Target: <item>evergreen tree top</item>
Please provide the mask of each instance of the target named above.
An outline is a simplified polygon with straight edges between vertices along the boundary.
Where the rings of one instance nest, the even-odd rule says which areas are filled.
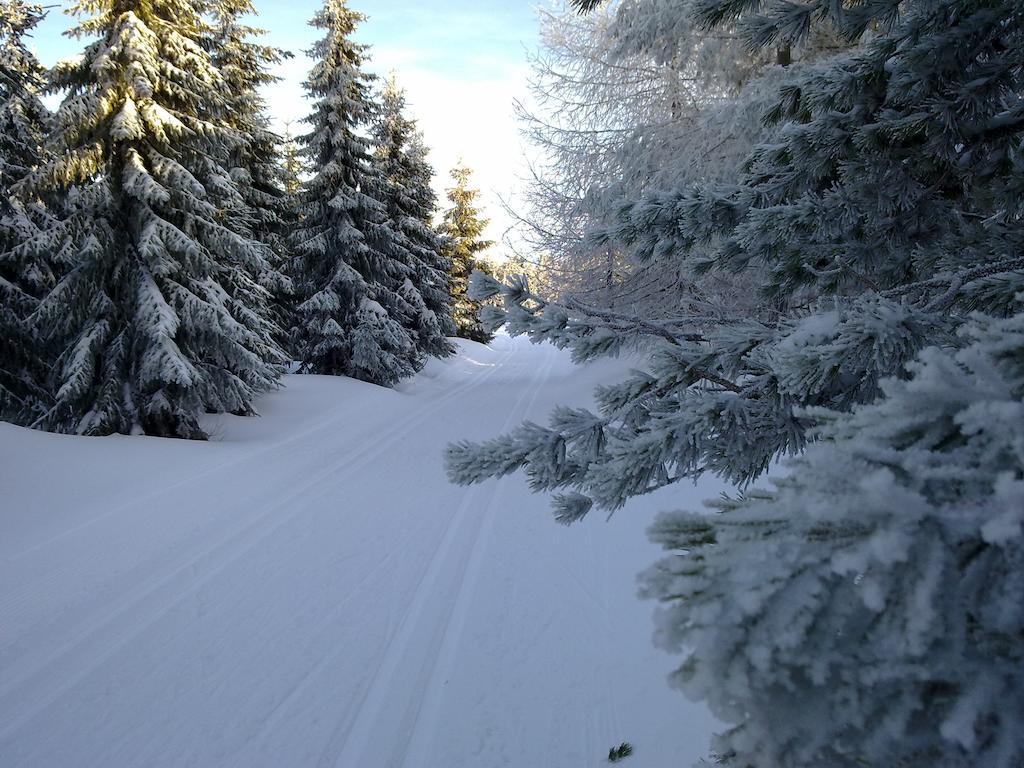
[[[396,74],[392,71],[389,75],[381,92],[380,101],[380,113],[375,136],[378,146],[378,154],[387,162],[394,162],[397,158],[397,153],[404,150],[411,141],[416,129],[416,122],[406,116],[406,94],[398,83]]]
[[[74,16],[85,17],[81,22],[66,32],[69,37],[105,37],[109,30],[133,18],[144,24],[153,26],[162,42],[170,49],[178,45],[185,39],[195,40],[212,27],[203,17],[202,10],[197,3],[191,0],[81,0],[72,5],[66,12]]]
[[[468,166],[461,162],[450,172],[455,185],[447,190],[447,197],[452,205],[445,211],[440,229],[443,234],[456,240],[473,254],[487,250],[494,245],[493,241],[480,240],[490,221],[482,216],[482,212],[476,203],[480,195],[480,191],[470,186],[472,171]]]
[[[55,141],[69,150],[45,168],[39,180],[43,186],[59,186],[94,179],[110,155],[103,147],[144,143],[169,158],[179,156],[183,139],[221,140],[227,145],[237,144],[238,136],[219,121],[229,95],[222,75],[201,42],[214,32],[193,1],[185,0],[92,0],[76,4],[70,11],[78,15],[93,13],[67,33],[74,37],[99,36],[99,40],[89,44],[80,60],[62,62],[53,70],[50,91],[68,91],[56,115]],[[163,197],[167,192],[150,188],[149,192]]]
[[[282,182],[288,195],[295,195],[301,190],[302,165],[296,140],[291,131],[290,123],[287,122],[283,139],[283,175]]]
[[[43,18],[45,11],[39,4],[27,4],[18,0],[4,0],[0,5],[0,189],[6,192],[20,179],[39,158],[43,139],[41,130],[50,115],[38,96],[44,85],[44,69],[25,44],[24,39]]]
[[[28,4],[18,0],[0,0],[0,103],[13,99],[23,98],[28,93],[36,94],[42,89],[44,70],[33,53],[27,47],[24,40],[45,16],[45,9],[40,4]]]
[[[350,86],[357,92],[353,95],[357,101],[365,99],[365,85],[373,80],[373,76],[361,70],[367,59],[368,46],[354,41],[352,37],[359,25],[367,19],[365,15],[348,7],[345,0],[325,0],[324,6],[316,13],[309,24],[316,28],[326,30],[325,36],[316,42],[306,53],[317,62],[304,86],[312,96],[325,96],[337,90],[344,94]]]
[[[311,187],[344,185],[354,189],[363,187],[372,171],[369,165],[370,151],[369,141],[360,133],[360,129],[370,124],[376,113],[370,89],[375,77],[362,69],[366,59],[367,46],[354,42],[351,37],[365,16],[348,8],[344,0],[327,0],[309,24],[315,27],[326,30],[326,34],[306,53],[316,61],[305,84],[307,91],[316,101],[311,114],[305,120],[311,127],[311,131],[299,139],[305,147],[305,153],[319,173],[310,183]],[[320,194],[311,188],[314,198]]]
[[[250,38],[264,36],[268,30],[240,23],[241,17],[256,13],[251,0],[213,0],[210,11],[213,20],[215,57],[224,79],[231,92],[237,94],[252,94],[248,112],[259,114],[265,106],[263,99],[257,95],[257,88],[279,81],[279,77],[272,73],[269,67],[291,57],[291,53],[279,48],[252,42]]]
[[[380,96],[379,114],[373,135],[377,145],[377,155],[384,165],[383,172],[390,177],[396,173],[398,165],[403,165],[405,151],[415,132],[415,122],[406,116],[406,103],[405,92],[398,84],[396,75],[392,72],[387,79]]]
[[[407,116],[406,94],[397,81],[397,77],[393,71],[387,79],[380,95],[379,115],[374,127],[377,160],[380,170],[389,183],[397,186],[402,200],[401,207],[405,213],[425,222],[430,220],[436,208],[437,202],[431,184],[434,172],[428,160],[429,151],[417,126],[416,120]]]

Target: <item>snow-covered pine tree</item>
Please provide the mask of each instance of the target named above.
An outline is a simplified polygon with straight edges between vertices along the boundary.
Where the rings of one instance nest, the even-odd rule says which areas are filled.
[[[686,656],[672,681],[691,697],[707,700],[720,718],[736,727],[716,739],[721,764],[738,768],[901,766],[908,768],[1017,768],[1024,763],[1024,639],[1024,450],[1024,311],[1005,319],[974,315],[960,331],[955,348],[927,348],[910,367],[910,379],[887,379],[882,400],[847,413],[815,411],[819,438],[774,487],[715,503],[716,514],[675,512],[660,515],[650,533],[670,554],[643,576],[643,593],[663,604],[656,637],[660,646]]]
[[[59,345],[56,402],[45,423],[55,429],[86,434],[143,432],[150,435],[204,438],[198,417],[204,410],[251,415],[255,396],[276,386],[284,356],[274,342],[268,292],[251,277],[266,270],[266,249],[225,214],[245,204],[221,157],[238,135],[216,119],[229,95],[222,76],[201,44],[211,32],[194,0],[99,0],[76,5],[74,13],[93,13],[71,32],[76,36],[98,37],[77,60],[65,62],[54,71],[53,89],[68,92],[55,117],[54,157],[28,178],[27,189],[49,191],[59,199],[65,218],[34,241],[35,250],[59,253],[69,269],[37,310],[46,338]]]
[[[270,121],[261,88],[278,80],[269,68],[292,56],[287,51],[255,42],[254,38],[264,35],[266,31],[242,23],[243,18],[256,12],[251,0],[209,0],[213,22],[211,33],[205,44],[227,87],[227,97],[221,106],[219,121],[238,134],[238,140],[223,147],[226,151],[225,163],[240,194],[242,206],[229,213],[235,226],[266,246],[265,258],[261,264],[263,271],[252,276],[271,294],[275,320],[281,330],[276,338],[284,346],[291,326],[292,284],[286,273],[290,254],[287,240],[291,224],[291,200],[285,188],[286,182],[282,138],[270,130]]]
[[[483,343],[489,342],[493,336],[492,332],[484,327],[480,320],[481,304],[469,296],[469,284],[472,273],[486,269],[486,265],[479,256],[493,245],[492,241],[483,240],[482,236],[488,224],[487,220],[483,218],[477,203],[480,193],[470,186],[472,171],[461,163],[450,172],[455,185],[446,191],[450,206],[444,212],[439,232],[445,239],[444,254],[451,265],[450,280],[451,293],[454,300],[453,314],[458,336]]]
[[[454,300],[451,289],[451,261],[446,253],[443,240],[433,239],[431,248],[427,253],[430,258],[426,263],[428,278],[421,280],[421,291],[428,307],[438,319],[442,332],[449,337],[456,335],[457,330],[454,319]],[[438,233],[433,227],[434,217],[438,209],[438,199],[433,187],[435,172],[429,160],[429,151],[421,131],[416,131],[411,137],[407,151],[410,173],[409,198],[415,203],[414,210],[416,216],[431,228],[431,237],[438,238]],[[454,350],[449,343],[447,349]]]
[[[1015,0],[927,2],[769,4],[700,0],[694,7],[698,24],[735,23],[752,46],[794,46],[824,23],[847,41],[833,58],[785,74],[770,120],[778,124],[770,142],[757,147],[732,182],[689,185],[621,202],[617,222],[593,237],[626,249],[639,264],[664,259],[708,270],[759,270],[770,300],[755,317],[733,317],[716,307],[655,319],[540,298],[521,282],[506,287],[478,277],[475,297],[505,296],[505,312],[489,312],[488,321],[572,348],[578,359],[614,353],[635,338],[644,338],[652,356],[646,371],[598,392],[599,412],[559,409],[548,428],[530,425],[483,445],[459,444],[448,451],[452,479],[466,483],[524,468],[537,490],[555,490],[558,519],[572,523],[596,505],[616,510],[632,497],[709,471],[748,484],[782,456],[810,450],[775,492],[751,492],[716,515],[665,517],[652,532],[674,554],[649,576],[645,592],[669,605],[658,632],[671,650],[693,649],[675,679],[736,727],[720,739],[721,761],[738,768],[884,765],[1017,767],[1024,759],[1024,710],[1018,696],[1022,635],[1020,562],[1022,360],[1020,295],[1024,286],[1024,66],[1024,14]],[[671,13],[672,0],[648,0]]]
[[[567,281],[576,292],[607,276],[607,252],[590,253],[582,232],[607,215],[618,197],[660,187],[685,164],[727,165],[721,161],[749,149],[749,142],[734,142],[720,131],[701,144],[700,112],[731,98],[760,69],[762,56],[747,53],[739,40],[680,23],[658,32],[643,46],[634,41],[637,28],[646,32],[665,26],[659,3],[607,3],[591,14],[581,15],[566,7],[540,11],[540,50],[529,57],[531,107],[516,106],[524,134],[536,150],[526,191],[523,235],[532,251],[554,253],[567,269],[580,272]],[[756,114],[750,120],[759,127]]]
[[[371,100],[371,76],[362,69],[367,49],[351,39],[363,15],[348,8],[344,0],[328,0],[310,23],[326,33],[309,53],[317,62],[305,85],[316,101],[312,114],[307,120],[313,130],[301,138],[308,163],[316,172],[304,185],[300,203],[301,221],[294,238],[294,272],[300,299],[297,309],[296,352],[306,372],[349,376],[388,386],[417,371],[424,361],[411,334],[399,320],[408,313],[408,304],[397,291],[412,271],[393,256],[397,234],[388,224],[386,207],[382,201],[384,180],[374,165],[369,142],[362,132],[373,124],[376,107]]]
[[[23,242],[47,224],[49,216],[41,202],[15,194],[20,182],[44,160],[43,143],[49,115],[40,98],[44,83],[44,69],[27,46],[25,39],[44,16],[43,7],[18,0],[3,0],[0,4],[0,340],[0,420],[30,425],[44,413],[49,400],[46,351],[30,320],[39,298],[51,287],[53,278],[48,257],[23,247]]]
[[[733,317],[716,307],[659,320],[591,308],[574,299],[554,303],[519,284],[505,287],[480,279],[476,298],[505,295],[506,312],[489,312],[489,322],[573,348],[579,359],[615,352],[638,336],[654,344],[650,370],[600,394],[606,416],[592,423],[610,428],[575,457],[570,450],[556,473],[549,465],[536,469],[554,485],[592,489],[601,502],[616,507],[631,495],[707,471],[744,484],[764,472],[775,458],[803,450],[808,422],[799,412],[810,405],[842,409],[877,398],[880,379],[899,374],[922,347],[955,338],[955,328],[974,307],[1004,314],[1024,285],[1021,164],[1017,147],[1024,122],[1012,100],[1022,90],[1015,58],[1002,49],[1018,39],[1020,17],[1005,0],[1004,15],[960,21],[951,31],[959,43],[949,49],[934,28],[936,10],[913,2],[894,18],[842,13],[830,22],[855,41],[868,26],[880,25],[869,40],[818,66],[797,71],[781,92],[774,118],[784,121],[772,143],[759,146],[735,184],[705,184],[653,194],[621,204],[618,223],[591,236],[626,248],[639,263],[666,258],[705,269],[762,269],[771,300],[757,317]],[[778,38],[759,16],[748,34]],[[880,63],[891,57],[883,83],[875,80]],[[537,440],[557,440],[567,436],[542,432]],[[991,87],[975,92],[973,83],[983,79]],[[629,467],[630,484],[617,474]]]
[[[436,209],[436,197],[431,186],[433,171],[427,160],[427,151],[414,121],[405,115],[405,95],[393,74],[386,83],[381,96],[381,106],[374,130],[376,164],[384,179],[383,195],[390,226],[395,233],[392,257],[405,263],[411,270],[398,292],[409,305],[408,316],[402,318],[403,325],[412,332],[418,349],[428,355],[442,357],[450,355],[454,350],[447,338],[456,332],[452,315],[452,300],[448,285],[450,267],[443,253],[444,239],[432,228],[431,219]]]
[[[596,12],[582,16],[567,8],[541,12],[541,50],[531,58],[531,107],[517,109],[525,136],[535,150],[517,219],[517,233],[534,261],[551,258],[553,287],[603,309],[622,308],[652,318],[689,312],[685,302],[731,304],[737,312],[749,314],[756,301],[756,274],[701,276],[672,258],[636,263],[615,245],[586,238],[586,232],[614,218],[623,198],[634,199],[652,190],[683,189],[697,183],[732,181],[756,142],[770,141],[775,127],[764,125],[762,117],[775,100],[778,83],[787,79],[789,67],[805,67],[837,49],[838,41],[824,29],[815,32],[803,45],[788,48],[788,67],[775,67],[776,51],[749,49],[732,28],[707,29],[688,13],[695,0],[645,0],[641,2],[603,4]]]

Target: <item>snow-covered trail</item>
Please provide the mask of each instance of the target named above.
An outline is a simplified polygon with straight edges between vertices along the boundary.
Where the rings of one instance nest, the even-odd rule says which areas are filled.
[[[444,480],[441,454],[450,439],[490,437],[527,419],[542,420],[556,403],[587,403],[593,384],[614,376],[615,367],[576,368],[556,349],[500,336],[491,347],[465,343],[456,358],[434,364],[398,392],[338,378],[289,377],[287,389],[265,399],[261,419],[219,418],[211,423],[218,439],[204,444],[136,438],[81,439],[35,433],[0,424],[0,764],[6,768],[161,766],[337,766],[343,768],[567,768],[602,765],[609,747],[626,739],[636,746],[636,766],[686,766],[706,751],[711,718],[664,685],[672,660],[651,647],[650,606],[635,599],[634,575],[657,555],[643,537],[647,507],[566,529],[552,523],[545,498],[531,495],[519,476],[465,490]]]

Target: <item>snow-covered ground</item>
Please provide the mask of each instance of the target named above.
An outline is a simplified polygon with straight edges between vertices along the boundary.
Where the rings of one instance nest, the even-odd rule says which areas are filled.
[[[500,336],[490,347],[466,343],[454,359],[434,363],[397,392],[341,378],[289,377],[285,389],[263,400],[261,419],[216,418],[209,444],[129,437],[86,439],[35,433],[0,423],[0,764],[5,768],[106,768],[188,766],[390,768],[581,768],[605,764],[608,747],[629,740],[637,751],[623,766],[683,768],[705,753],[713,723],[706,711],[667,688],[664,678],[674,661],[651,646],[651,605],[635,599],[635,575],[658,555],[643,534],[653,510],[679,500],[680,493],[643,500],[607,522],[600,514],[569,530],[552,522],[545,497],[531,495],[520,475],[468,489],[448,485],[442,467],[442,447],[452,439],[490,437],[526,419],[543,420],[556,403],[588,404],[593,384],[614,378],[622,363],[576,368],[556,349]],[[717,492],[711,486],[682,491],[696,502]]]

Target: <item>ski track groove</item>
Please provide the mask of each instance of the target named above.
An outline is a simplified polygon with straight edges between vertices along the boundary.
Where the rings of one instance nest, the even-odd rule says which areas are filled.
[[[307,669],[273,707],[264,720],[259,731],[264,732],[271,730],[274,725],[278,723],[298,696],[306,691],[310,682],[331,662],[348,649],[339,646],[335,651],[322,657],[318,662]],[[332,605],[332,610],[326,614],[327,619],[324,623],[331,624],[345,609],[352,599],[358,595],[362,587],[367,583],[386,565],[390,563],[400,548],[396,548],[367,572],[349,591],[343,598]]]
[[[461,533],[466,529],[468,511],[482,491],[474,488],[463,500],[449,519],[443,538],[435,551],[412,600],[405,610],[398,629],[389,642],[357,710],[358,714],[335,755],[328,754],[334,748],[329,744],[318,765],[331,765],[335,768],[368,765],[366,756],[373,730],[387,703],[387,695],[394,685],[401,664],[411,643],[420,636],[417,631],[424,620],[432,617],[423,615],[442,573],[450,551]],[[456,568],[457,596],[449,602],[440,625],[427,626],[436,635],[441,630],[440,642],[436,648],[431,647],[425,660],[431,671],[437,665],[452,614],[465,588],[466,570],[479,543],[486,516],[492,508],[501,485],[500,481],[490,490],[485,514],[478,516],[476,532],[472,535],[461,572]],[[549,350],[544,367],[534,375],[534,379],[516,401],[499,432],[505,432],[517,421],[525,417],[548,378],[554,361],[554,350]],[[414,699],[412,730],[416,729],[420,711],[432,680],[432,674],[425,684],[420,681],[411,695]],[[392,739],[404,741],[397,762],[390,760],[388,766],[404,766],[412,734],[392,733]],[[402,714],[407,715],[411,710],[407,705]]]
[[[463,572],[459,581],[457,593],[452,603],[452,610],[445,627],[441,646],[434,657],[428,684],[418,705],[411,734],[405,741],[398,766],[407,768],[410,754],[424,756],[431,752],[443,691],[442,681],[450,678],[459,644],[464,632],[469,610],[478,587],[487,538],[493,529],[501,492],[507,478],[503,478],[496,483],[483,513]],[[530,412],[550,374],[554,361],[554,350],[550,348],[543,372],[539,377],[520,419]],[[500,431],[505,432],[511,424],[507,423]]]
[[[432,408],[418,412],[411,419],[385,431],[370,447],[358,446],[343,454],[342,462],[332,464],[314,475],[312,479],[297,488],[291,487],[285,497],[263,508],[255,517],[249,516],[244,523],[185,561],[168,573],[125,595],[113,609],[77,628],[74,638],[39,660],[28,670],[0,686],[0,702],[56,664],[62,662],[93,640],[106,628],[151,596],[170,586],[176,577],[206,560],[219,562],[217,567],[207,571],[203,578],[192,581],[186,591],[173,593],[177,598],[159,608],[140,625],[130,626],[113,644],[104,644],[105,651],[93,657],[89,664],[66,677],[58,688],[30,703],[22,699],[18,703],[19,714],[0,729],[0,740],[4,740],[102,665],[139,635],[286,524],[309,508],[300,506],[293,512],[273,521],[274,514],[332,478],[347,476],[383,454],[394,441],[432,416],[450,401],[482,385],[502,366],[498,363],[462,387],[451,390],[438,399]],[[215,557],[222,550],[228,550],[227,559]],[[500,361],[506,362],[513,353],[509,350]],[[242,547],[231,554],[232,544]],[[320,430],[314,429],[302,433],[307,435]]]

